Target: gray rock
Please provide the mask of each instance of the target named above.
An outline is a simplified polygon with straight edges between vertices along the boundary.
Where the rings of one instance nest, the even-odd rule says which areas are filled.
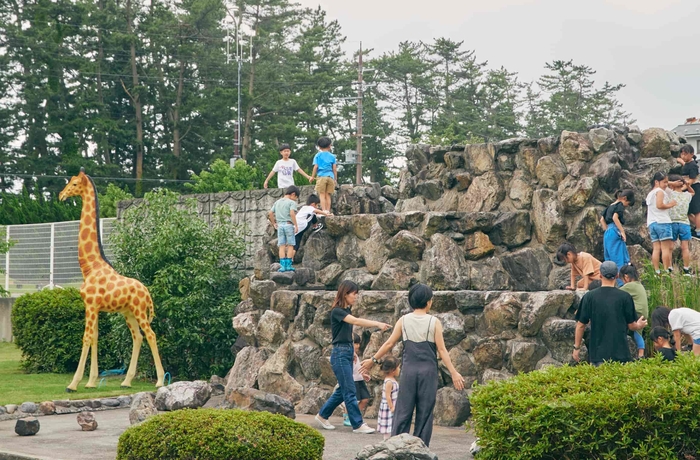
[[[545,345],[549,350],[554,359],[562,363],[573,363],[572,357],[574,338],[576,325],[576,321],[556,318],[548,318],[542,326],[542,332],[541,336]]]
[[[351,231],[350,227],[352,216],[341,216],[335,215],[326,217],[324,221],[325,230],[330,236],[335,237],[340,237],[345,235]]]
[[[317,277],[319,282],[329,287],[335,286],[337,283],[344,270],[340,263],[332,263],[323,269],[319,272]]]
[[[360,250],[365,262],[366,269],[372,274],[377,274],[381,269],[389,257],[389,251],[385,244],[390,238],[378,223],[372,226],[369,238],[361,243]]]
[[[295,284],[302,287],[315,282],[316,278],[315,271],[309,268],[298,267],[294,273],[293,279]]]
[[[288,400],[275,394],[266,393],[257,389],[249,388],[237,388],[226,394],[226,401],[231,409],[239,409],[253,411],[264,411],[276,414],[280,414],[292,419],[295,419],[295,410],[293,404]]]
[[[460,313],[455,311],[456,312],[440,313],[434,315],[441,321],[443,329],[443,335],[446,347],[449,349],[461,342],[466,336],[464,316]]]
[[[504,353],[501,341],[492,338],[480,341],[474,348],[473,353],[474,360],[478,368],[483,369],[489,368],[496,369],[501,369],[503,365],[503,355]]]
[[[514,375],[505,370],[486,369],[482,374],[481,383],[484,384],[491,381],[502,381],[507,380],[513,377]]]
[[[157,409],[163,411],[171,411],[185,408],[189,408],[193,409],[201,407],[208,401],[211,395],[211,386],[205,381],[186,381],[176,382],[170,385],[159,388],[156,395],[155,404]]]
[[[262,248],[257,251],[253,260],[254,274],[256,280],[264,280],[269,278],[270,272],[270,265],[272,261],[269,251],[265,248]]]
[[[544,291],[529,294],[520,311],[518,321],[518,328],[520,333],[524,336],[536,336],[547,319],[554,316],[563,314],[575,303],[575,294],[570,291]]]
[[[434,413],[435,417],[435,423],[440,426],[462,426],[471,414],[469,398],[465,390],[459,391],[450,387],[444,387],[438,390],[437,395]]]
[[[597,189],[598,184],[596,178],[587,176],[578,179],[572,176],[568,176],[565,180],[560,183],[558,191],[559,193],[559,198],[562,208],[566,212],[575,212],[584,208]]]
[[[478,370],[474,362],[467,352],[459,346],[455,346],[449,352],[450,358],[455,369],[461,374],[465,381],[465,388],[469,388],[478,375]],[[440,370],[447,386],[452,384],[451,376],[444,363],[440,360]]]
[[[84,407],[86,407],[94,409],[98,409],[102,407],[102,403],[101,400],[95,399],[91,399],[93,400],[86,400],[84,403]]]
[[[360,251],[357,237],[353,234],[347,234],[339,239],[336,246],[336,255],[337,259],[344,269],[353,268],[358,268],[364,266],[364,260]]]
[[[491,258],[472,263],[469,267],[469,274],[470,288],[476,290],[507,290],[511,289],[512,281],[509,275],[504,269],[500,261],[496,256]]]
[[[402,199],[398,200],[395,209],[396,212],[404,213],[418,211],[427,211],[428,209],[425,198],[420,195],[412,198]]]
[[[405,433],[398,436],[392,437],[385,441],[381,442],[365,447],[356,455],[355,460],[438,460],[438,457],[430,451],[420,438],[414,437]]]
[[[352,269],[345,271],[340,279],[340,283],[341,282],[348,280],[353,282],[357,284],[360,289],[369,289],[376,278],[364,268],[360,268],[358,269]]]
[[[429,239],[434,233],[442,233],[446,231],[450,228],[450,219],[453,215],[453,213],[441,212],[430,212],[425,214],[425,219],[420,227],[419,232],[424,238]]]
[[[642,133],[641,156],[644,158],[657,157],[666,158],[671,158],[671,142],[665,129],[660,128],[650,128],[643,131]]]
[[[34,417],[28,417],[17,420],[15,427],[15,431],[17,435],[24,436],[30,436],[34,435],[39,432],[40,428],[40,424],[38,419]]]
[[[304,254],[302,263],[303,267],[309,268],[318,271],[324,268],[336,260],[336,252],[335,243],[332,237],[325,232],[320,232],[312,233],[307,240],[304,247]]]
[[[278,284],[287,286],[293,284],[294,276],[294,272],[287,272],[271,271],[270,278],[273,281]]]
[[[268,309],[261,317],[258,324],[256,337],[258,345],[265,347],[275,348],[281,344],[286,338],[286,331],[290,320],[282,314]]]
[[[587,134],[583,134],[569,131],[563,131],[560,138],[559,153],[565,163],[569,164],[578,161],[586,162],[591,160],[594,154],[594,152]]]
[[[3,415],[7,414],[7,408],[6,410],[5,406],[0,406],[0,416]]]
[[[354,235],[358,238],[362,240],[368,239],[371,235],[372,229],[376,223],[376,219],[375,215],[363,214],[365,215],[356,215],[352,216],[351,221],[351,228]]]
[[[523,172],[518,170],[514,173],[514,177],[511,181],[508,196],[517,209],[527,209],[531,206],[533,190],[531,183],[528,178],[524,176]]]
[[[530,218],[530,213],[525,210],[520,212],[508,212],[500,213],[493,226],[493,230],[488,234],[492,242],[497,245],[503,245],[510,249],[520,246],[530,241],[532,236],[532,224]]]
[[[476,175],[478,176],[495,171],[495,149],[493,144],[470,144],[465,147],[464,158],[465,156],[465,167]]]
[[[226,392],[233,388],[244,387],[252,387],[256,386],[259,372],[261,368],[272,353],[269,349],[263,348],[257,348],[253,346],[249,346],[242,349],[237,355],[233,367],[229,373],[229,377],[226,383]]]
[[[252,311],[254,312],[243,313],[238,315],[233,318],[232,323],[234,329],[238,334],[238,336],[244,339],[248,344],[255,345],[257,340],[257,330],[260,317],[260,311]]]
[[[405,214],[392,212],[381,214],[376,216],[377,222],[381,228],[387,235],[392,236],[402,230],[406,229]]]
[[[417,263],[398,259],[390,259],[384,265],[379,273],[371,284],[371,290],[405,290],[418,282],[418,273],[419,267]]]
[[[619,155],[615,152],[609,152],[600,156],[591,166],[588,173],[592,175],[597,179],[599,185],[607,192],[613,193],[620,188],[619,180],[621,176],[622,168],[619,163]]]
[[[304,378],[310,381],[318,379],[321,373],[320,362],[322,358],[322,351],[320,347],[308,338],[301,341],[292,343],[292,354],[294,361],[298,366]]]
[[[98,428],[98,423],[95,418],[95,413],[88,411],[86,412],[80,412],[77,416],[77,422],[81,427],[82,431],[94,431]]]
[[[557,199],[557,193],[553,191],[545,189],[535,190],[533,197],[532,215],[534,226],[535,234],[539,242],[545,245],[547,249],[555,250],[564,239],[566,235],[567,229],[566,221],[563,215],[563,211]]]
[[[17,411],[18,407],[17,405],[13,404],[9,404],[5,406],[5,408],[8,414],[13,414]]]
[[[451,229],[456,232],[467,234],[476,231],[481,231],[485,233],[490,233],[498,216],[498,213],[486,212],[467,212],[457,214],[455,219],[450,219],[448,222]]]
[[[387,199],[391,202],[395,204],[399,198],[399,190],[395,187],[388,185],[386,185],[381,188],[381,195]]]
[[[424,197],[429,200],[435,200],[439,199],[443,192],[441,184],[439,180],[434,179],[420,182],[416,185],[415,190],[416,194]]]
[[[56,410],[55,405],[52,401],[43,401],[39,406],[39,412],[44,415],[51,415],[55,414]]]
[[[255,311],[255,306],[252,300],[253,299],[248,298],[247,300],[241,302],[235,307],[234,312],[234,317],[240,315],[238,314],[248,313],[254,311]]]
[[[534,371],[539,361],[547,354],[547,350],[543,345],[536,341],[513,340],[508,342],[507,346],[506,359],[509,364],[509,368],[514,374]]]
[[[548,254],[542,249],[525,248],[514,252],[505,254],[501,258],[501,264],[512,280],[512,287],[514,290],[531,291],[546,290],[548,287],[548,277],[552,267]]]
[[[425,242],[422,238],[407,230],[401,230],[392,237],[387,243],[389,250],[388,256],[391,258],[397,258],[409,261],[416,261],[420,260],[426,247]]]
[[[589,131],[589,137],[593,148],[595,152],[602,152],[606,151],[611,148],[614,144],[614,139],[615,135],[613,131],[605,128],[594,128]]]
[[[472,175],[469,173],[464,172],[455,174],[456,190],[459,192],[467,190],[470,186],[472,182]]]
[[[522,303],[519,295],[511,293],[504,293],[484,307],[483,318],[486,328],[486,332],[490,335],[499,335],[503,332],[517,328],[518,324],[518,318],[522,307]]]
[[[445,154],[445,164],[448,169],[453,170],[459,169],[464,167],[465,163],[464,152],[449,152]]]
[[[488,172],[483,175],[475,178],[466,193],[460,197],[458,210],[463,211],[492,211],[496,210],[505,197],[506,193],[500,178],[495,172]]]
[[[536,168],[536,176],[541,186],[553,189],[558,188],[559,184],[567,174],[567,169],[565,164],[560,155],[548,155],[538,160]]]
[[[593,206],[589,206],[576,215],[572,220],[571,229],[566,238],[569,242],[573,243],[576,247],[591,253],[600,260],[603,260],[603,231],[599,223],[600,216],[602,210]]]
[[[107,398],[99,400],[104,407],[111,407],[113,408],[120,407],[120,401],[116,398]]]
[[[328,399],[332,393],[332,391],[316,385],[314,385],[307,390],[303,398],[295,407],[295,412],[303,414],[317,414]]]
[[[300,401],[303,394],[303,386],[294,379],[288,372],[289,367],[292,359],[291,342],[286,342],[277,349],[277,350],[265,363],[260,370],[258,376],[258,388],[262,391],[280,396],[291,401],[293,403]]]
[[[29,414],[37,412],[38,408],[36,404],[33,402],[25,402],[20,405],[20,406],[19,410],[24,413]]]
[[[281,290],[273,293],[270,304],[270,307],[272,311],[282,314],[286,320],[291,321],[296,316],[298,304],[298,294],[293,291],[285,291]],[[260,328],[259,324],[258,328]]]
[[[468,267],[464,258],[464,254],[457,244],[450,238],[444,235],[438,233],[431,236],[431,243],[432,247],[424,252],[423,258],[424,262],[421,269],[421,281],[429,285],[434,289],[439,290],[452,290],[465,289],[469,283],[469,278],[465,277]]]
[[[253,280],[250,284],[250,296],[255,306],[260,309],[265,309],[269,308],[270,300],[272,294],[277,288],[275,282],[270,280],[259,281]]]

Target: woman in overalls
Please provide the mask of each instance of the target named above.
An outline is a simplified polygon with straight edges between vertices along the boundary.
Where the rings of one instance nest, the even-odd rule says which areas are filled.
[[[332,369],[338,381],[338,387],[323,406],[315,418],[322,428],[328,430],[334,430],[335,426],[328,421],[333,412],[344,401],[354,433],[363,434],[370,434],[376,431],[364,423],[357,401],[353,371],[354,348],[353,343],[353,325],[366,328],[377,327],[384,331],[390,328],[390,324],[355,317],[350,314],[350,309],[357,299],[359,288],[354,282],[346,280],[340,284],[330,315],[331,319],[332,341],[333,347],[330,360]]]
[[[442,324],[437,318],[429,314],[432,304],[433,294],[431,288],[423,284],[416,284],[410,290],[408,296],[409,303],[413,311],[398,320],[391,336],[371,359],[363,361],[362,369],[368,372],[374,364],[393,348],[401,337],[403,341],[402,370],[400,378],[398,398],[393,419],[392,437],[409,431],[415,408],[415,423],[413,435],[420,438],[429,446],[432,433],[433,413],[438,387],[438,354],[450,373],[455,389],[460,390],[464,389],[464,379],[453,366],[444,341]]]

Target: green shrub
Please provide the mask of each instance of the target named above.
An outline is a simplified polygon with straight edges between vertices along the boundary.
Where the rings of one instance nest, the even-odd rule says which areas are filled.
[[[666,306],[670,308],[688,307],[696,310],[700,309],[700,278],[696,276],[689,277],[682,274],[681,270],[677,270],[671,275],[665,273],[660,276],[656,275],[650,262],[647,262],[640,271],[641,280],[647,291],[650,310],[649,316],[657,306]]]
[[[244,161],[237,161],[232,168],[225,160],[217,159],[210,165],[210,171],[202,171],[200,175],[192,174],[191,178],[195,183],[186,183],[185,187],[189,189],[194,193],[217,193],[221,192],[247,190],[261,188],[263,181],[263,175],[258,168],[249,165]]]
[[[234,357],[230,350],[237,336],[231,325],[232,312],[239,301],[238,282],[241,275],[233,268],[246,249],[241,230],[229,222],[228,208],[219,210],[208,224],[197,216],[195,200],[180,201],[178,196],[170,191],[147,193],[142,204],[129,209],[110,237],[113,244],[115,268],[123,275],[138,279],[148,287],[155,304],[155,316],[151,325],[156,335],[163,366],[176,379],[208,379],[212,374],[225,375],[233,364]],[[113,321],[113,335],[109,342],[125,361],[130,356],[132,339],[124,321]],[[150,350],[145,341],[142,351],[141,368],[149,376],[156,375]]]
[[[477,388],[471,399],[474,426],[482,449],[478,459],[665,459],[696,458],[700,452],[700,418],[697,411],[700,406],[700,361],[685,353],[671,363],[655,358],[625,364],[607,364],[598,368],[587,365],[547,369],[518,376],[505,382],[493,382]]]
[[[189,459],[224,460],[321,460],[324,447],[324,438],[318,431],[308,426],[285,417],[264,412],[252,412],[237,410],[190,410],[184,409],[152,417],[141,424],[128,429],[119,438],[117,460]]]
[[[15,302],[12,309],[12,325],[15,342],[22,352],[22,367],[30,372],[70,373],[75,371],[80,358],[85,322],[85,311],[83,302],[78,290],[74,288],[46,290],[21,296]],[[110,347],[98,347],[99,362],[102,369],[108,369],[117,364],[109,351]],[[107,320],[107,314],[101,313],[99,319],[99,328],[102,336],[109,334],[110,324]],[[116,315],[123,322],[121,315]]]

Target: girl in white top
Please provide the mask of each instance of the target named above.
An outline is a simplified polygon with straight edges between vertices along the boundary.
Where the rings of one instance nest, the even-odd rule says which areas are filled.
[[[700,356],[700,312],[685,307],[681,308],[670,309],[666,307],[657,307],[652,314],[652,327],[659,326],[672,331],[674,337],[676,350],[680,351],[681,347],[682,335],[686,335],[691,339],[693,344],[692,348],[695,356]]]
[[[311,182],[312,178],[300,168],[296,161],[290,158],[291,154],[291,150],[289,144],[282,144],[280,147],[280,153],[282,156],[282,160],[278,160],[267,177],[264,183],[264,188],[268,189],[268,182],[276,172],[278,175],[278,188],[286,189],[287,187],[295,185],[293,173],[298,170],[304,177]]]
[[[651,184],[653,188],[646,198],[647,210],[647,223],[653,247],[652,258],[652,263],[657,274],[661,274],[659,266],[661,260],[665,269],[672,273],[672,253],[674,244],[672,226],[672,221],[668,210],[677,205],[676,201],[671,199],[666,195],[665,191],[668,185],[668,178],[666,174],[662,172],[658,172],[652,177]]]

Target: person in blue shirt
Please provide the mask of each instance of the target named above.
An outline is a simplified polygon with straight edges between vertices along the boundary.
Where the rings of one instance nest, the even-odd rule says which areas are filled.
[[[312,181],[318,176],[315,189],[319,196],[321,203],[321,209],[327,212],[331,212],[331,194],[334,193],[337,182],[337,166],[336,157],[331,153],[332,141],[327,137],[322,137],[317,141],[317,145],[319,152],[314,156],[313,163],[314,167],[310,181]]]

